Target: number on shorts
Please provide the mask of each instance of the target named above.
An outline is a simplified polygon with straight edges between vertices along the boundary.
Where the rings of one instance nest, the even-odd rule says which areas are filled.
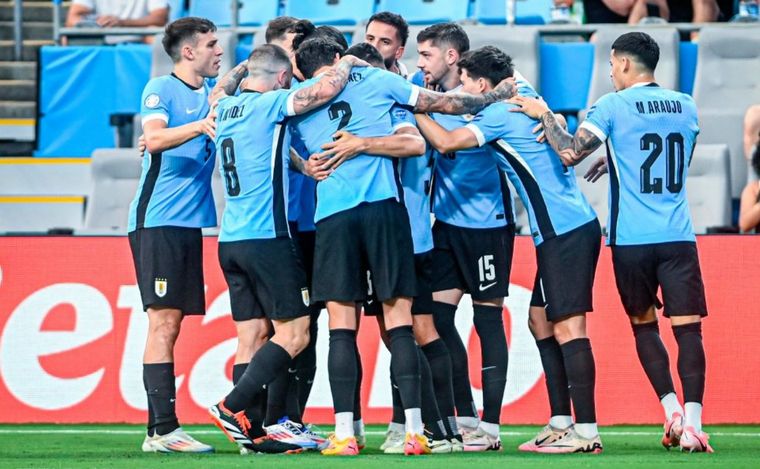
[[[495,271],[495,267],[493,264],[494,255],[484,255],[478,259],[479,273],[479,278],[480,282],[491,281],[495,280],[496,276]]]

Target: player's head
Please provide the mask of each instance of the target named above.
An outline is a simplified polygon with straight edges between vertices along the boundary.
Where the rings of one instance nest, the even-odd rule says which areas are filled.
[[[753,169],[754,170],[756,175],[760,177],[760,143],[758,143],[755,147],[751,160],[751,164]]]
[[[265,44],[257,47],[252,51],[248,58],[247,68],[248,70],[248,81],[260,83],[269,90],[274,90],[284,88],[289,88],[292,77],[292,67],[290,58],[285,50],[279,46],[272,44]]]
[[[398,14],[386,11],[376,13],[370,17],[365,30],[365,41],[375,47],[380,53],[384,59],[386,68],[390,68],[403,56],[405,47],[409,34],[409,30],[407,22]]]
[[[465,31],[460,25],[453,23],[441,23],[429,27],[421,31],[417,36],[417,47],[419,55],[417,67],[424,72],[426,83],[433,85],[441,84],[453,74],[458,74],[458,69],[456,65],[462,54],[469,50],[469,39]]]
[[[610,57],[611,77],[616,90],[622,90],[634,83],[636,79],[646,78],[652,78],[659,59],[659,47],[656,41],[646,33],[640,32],[630,32],[622,35],[616,39],[612,46]]]
[[[308,40],[299,46],[296,52],[296,62],[299,69],[307,79],[312,78],[317,71],[326,66],[331,66],[335,64],[345,52],[345,48],[334,41],[323,37],[317,37]]]
[[[296,18],[288,16],[280,16],[268,22],[265,34],[265,39],[267,44],[274,44],[281,47],[290,53],[293,48],[292,43],[295,35],[304,28],[303,22],[307,23],[313,27],[308,20],[299,20]]]
[[[490,90],[503,80],[513,76],[514,70],[511,57],[496,47],[492,46],[486,46],[478,49],[466,52],[458,62],[463,91],[473,94],[481,94]]]
[[[194,71],[204,77],[214,77],[218,75],[223,50],[219,44],[216,35],[216,26],[209,19],[194,17],[184,17],[166,25],[162,44],[166,52],[172,59],[175,64],[183,62],[189,63]]]
[[[378,50],[372,44],[364,42],[366,43],[359,43],[352,46],[346,50],[346,55],[351,55],[363,60],[372,66],[377,68],[386,69],[386,66],[382,56]]]

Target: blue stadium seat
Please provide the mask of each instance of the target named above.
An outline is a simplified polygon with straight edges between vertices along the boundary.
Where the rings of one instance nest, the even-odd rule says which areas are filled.
[[[551,9],[553,4],[552,0],[515,0],[516,7],[515,18],[515,23],[526,25],[545,24],[550,22],[551,18]],[[474,18],[481,23],[488,24],[506,24],[506,2],[503,0],[475,0],[474,11]]]
[[[390,11],[395,12],[403,16],[409,24],[431,24],[440,22],[459,21],[467,18],[469,2],[465,0],[380,0],[378,7],[378,11]]]
[[[168,4],[170,8],[169,14],[169,18],[171,22],[179,18],[186,16],[187,12],[185,8],[185,4],[184,0],[169,0]]]
[[[239,24],[243,26],[257,26],[266,24],[270,20],[278,16],[279,12],[279,0],[239,0]],[[231,25],[231,1],[223,0],[191,0],[188,15],[208,18],[218,26],[227,26]]]
[[[348,25],[357,24],[368,19],[374,13],[374,0],[286,0],[285,14],[294,17],[308,19],[315,24]]]

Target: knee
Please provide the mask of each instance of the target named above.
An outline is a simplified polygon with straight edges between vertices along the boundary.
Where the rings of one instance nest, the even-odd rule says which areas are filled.
[[[149,329],[149,333],[154,340],[173,345],[176,341],[181,327],[181,317],[177,318],[169,316],[161,317],[152,320]]]

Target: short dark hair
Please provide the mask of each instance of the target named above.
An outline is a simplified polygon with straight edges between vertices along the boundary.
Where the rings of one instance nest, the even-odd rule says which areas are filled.
[[[434,46],[439,48],[443,44],[447,44],[461,54],[469,50],[470,46],[469,39],[464,29],[458,24],[449,22],[436,24],[428,27],[419,32],[417,36],[417,42],[419,43],[427,41],[431,41]]]
[[[392,12],[386,11],[376,13],[370,17],[365,28],[365,32],[371,22],[375,21],[390,25],[396,29],[397,36],[403,46],[405,46],[409,35],[409,29],[408,24],[402,16]]]
[[[464,53],[458,63],[459,70],[466,70],[469,76],[474,79],[485,78],[490,82],[491,86],[495,86],[503,80],[513,76],[514,70],[511,57],[506,54],[498,48],[493,46],[486,46]]]
[[[341,46],[342,46],[344,51],[348,48],[348,44],[344,35],[336,28],[332,26],[324,25],[314,28],[312,24],[312,29],[304,28],[304,33],[297,33],[293,40],[293,49],[297,50],[306,40],[314,38],[325,38],[331,40]]]
[[[368,43],[358,43],[346,50],[346,55],[352,55],[367,62],[374,67],[385,69],[385,66],[383,58],[378,50],[372,45]]]
[[[292,42],[292,46],[294,51],[298,48],[298,46],[310,38],[315,34],[316,28],[309,20],[299,20],[294,26],[295,35]]]
[[[332,65],[336,54],[343,56],[345,49],[334,41],[323,37],[316,37],[307,40],[298,47],[295,56],[297,66],[306,79],[312,78],[314,74],[320,67]]]
[[[282,47],[272,44],[263,44],[253,49],[248,58],[248,68],[251,74],[259,73],[262,74],[272,74],[284,70],[292,70],[292,65],[288,53]]]
[[[265,33],[265,41],[269,43],[274,40],[282,39],[288,33],[295,33],[295,26],[299,21],[297,18],[289,16],[280,16],[268,21]]]
[[[163,48],[176,64],[181,58],[180,47],[182,43],[188,40],[196,41],[195,34],[203,34],[216,31],[217,29],[214,23],[205,18],[193,17],[184,17],[176,20],[168,24],[165,28],[164,36],[162,40]]]
[[[630,32],[622,35],[615,40],[611,48],[616,53],[620,53],[632,56],[636,61],[645,67],[649,71],[653,73],[658,63],[660,52],[658,44],[652,37],[645,33],[641,32]]]

